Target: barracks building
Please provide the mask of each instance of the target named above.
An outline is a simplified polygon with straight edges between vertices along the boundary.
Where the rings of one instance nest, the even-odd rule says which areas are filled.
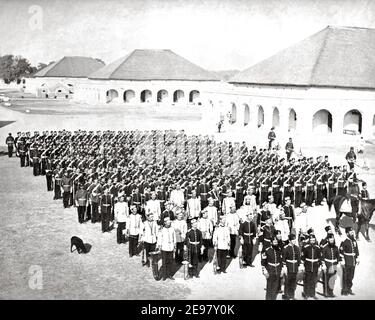
[[[42,97],[56,97],[59,93],[65,98],[72,98],[77,102],[92,104],[114,104],[118,105],[137,104],[200,105],[206,115],[215,123],[222,119],[229,119],[227,130],[246,133],[256,130],[275,128],[276,133],[283,135],[297,134],[328,135],[359,134],[366,139],[375,136],[375,29],[351,27],[329,27],[289,47],[237,74],[227,82],[221,81],[216,73],[207,71],[169,50],[135,50],[128,55],[114,62],[104,66],[95,59],[82,57],[66,57],[54,64],[38,72],[33,79],[33,92]]]

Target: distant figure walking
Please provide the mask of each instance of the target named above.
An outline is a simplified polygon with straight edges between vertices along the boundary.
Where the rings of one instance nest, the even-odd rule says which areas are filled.
[[[286,144],[285,148],[286,150],[286,154],[287,160],[289,163],[292,154],[294,151],[294,147],[293,143],[292,138],[289,138],[289,140]]]
[[[13,153],[14,141],[14,139],[11,133],[10,132],[7,138],[6,137],[6,142],[8,149],[8,156],[9,158],[12,157]]]
[[[268,150],[271,150],[273,142],[276,138],[276,135],[274,131],[274,127],[272,127],[271,130],[268,135],[269,144],[268,146]]]
[[[223,125],[223,120],[220,120],[217,124],[218,129],[218,133],[220,133]]]

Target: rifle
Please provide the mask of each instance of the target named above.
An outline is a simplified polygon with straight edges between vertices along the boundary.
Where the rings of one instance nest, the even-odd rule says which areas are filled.
[[[244,264],[243,253],[242,245],[240,245],[238,252],[239,261],[239,265],[240,269],[243,269],[244,268]]]
[[[189,267],[191,258],[190,255],[190,250],[188,246],[187,249],[184,253],[184,259],[182,263],[184,267],[184,280],[187,280],[189,277]]]
[[[139,242],[142,243],[142,265],[145,265],[147,263],[146,259],[146,255],[144,243],[143,242]]]
[[[217,249],[215,246],[214,251],[213,262],[213,270],[214,274],[217,274],[217,269],[218,265],[217,258]]]

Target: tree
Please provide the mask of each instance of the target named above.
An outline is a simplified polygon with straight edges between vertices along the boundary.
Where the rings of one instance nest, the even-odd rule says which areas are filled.
[[[7,55],[0,57],[0,77],[7,83],[17,80],[24,76],[31,74],[34,70],[35,67],[31,66],[29,61],[21,56]]]
[[[2,78],[3,79],[5,83],[9,83],[12,81],[14,81],[13,62],[14,57],[15,56],[11,55],[0,56],[0,78]]]

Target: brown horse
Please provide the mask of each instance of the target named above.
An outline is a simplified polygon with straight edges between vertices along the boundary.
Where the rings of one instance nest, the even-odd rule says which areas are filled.
[[[365,237],[367,241],[371,241],[369,235],[369,224],[371,220],[373,214],[375,210],[375,199],[370,199],[372,200],[361,200],[361,210],[358,216],[358,226],[356,234],[356,239],[358,240],[360,230],[363,224],[365,227]]]
[[[333,204],[336,214],[336,218],[335,231],[341,236],[341,232],[339,226],[340,220],[343,214],[344,214],[353,219],[353,223],[356,223],[356,220],[359,209],[359,201],[357,197],[348,195],[344,196],[340,195],[337,195],[328,200],[328,206],[330,212]],[[351,213],[347,212],[341,212],[340,210],[343,203],[343,202],[347,200],[349,198],[351,203],[352,211]]]

